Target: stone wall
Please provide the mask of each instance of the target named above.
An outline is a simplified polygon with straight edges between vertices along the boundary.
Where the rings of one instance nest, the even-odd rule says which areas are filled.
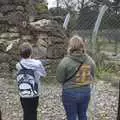
[[[43,19],[35,21],[32,21],[28,18],[30,18],[30,14],[27,8],[29,7],[28,3],[30,3],[30,0],[0,0],[0,72],[8,72],[15,68],[15,63],[16,65],[17,60],[19,60],[19,56],[18,49],[19,45],[24,42],[27,41],[31,43],[34,49],[33,56],[34,57],[38,59],[46,59],[53,60],[63,57],[65,53],[66,49],[67,38],[65,33],[61,26],[56,22],[58,21],[47,19]]]

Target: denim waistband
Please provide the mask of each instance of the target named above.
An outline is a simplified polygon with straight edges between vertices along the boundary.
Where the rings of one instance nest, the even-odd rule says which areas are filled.
[[[91,89],[90,85],[86,85],[84,86],[71,88],[63,88],[63,91],[83,91],[87,90],[90,91]]]

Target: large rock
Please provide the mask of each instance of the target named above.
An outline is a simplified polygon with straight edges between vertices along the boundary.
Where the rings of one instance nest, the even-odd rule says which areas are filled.
[[[2,12],[4,14],[8,12],[12,11],[17,8],[16,7],[15,5],[4,5],[0,7],[0,12]]]
[[[19,37],[19,33],[5,32],[7,33],[4,33],[0,34],[0,39],[8,39],[6,40],[13,39],[11,40],[18,38]]]
[[[46,58],[47,54],[47,48],[42,46],[35,46],[37,47],[33,47],[33,53],[32,57],[38,59],[40,59],[43,58],[41,59]]]
[[[0,63],[0,72],[6,73],[11,71],[9,69],[9,64],[7,63]]]
[[[19,45],[26,41],[30,42],[32,44],[33,48],[33,53],[32,57],[34,58],[41,59],[56,59],[61,58],[65,55],[66,51],[66,48],[67,38],[65,33],[59,24],[55,21],[47,20],[43,19],[35,22],[32,22],[26,29],[27,32],[19,33],[19,31],[17,27],[10,27],[7,32],[4,32],[0,34],[0,55],[2,58],[0,61],[0,63],[7,63],[9,64],[5,67],[9,66],[9,70],[11,70],[15,68],[16,61],[19,59]]]
[[[57,22],[55,21],[48,20],[46,19],[41,19],[43,20],[39,20],[35,22],[31,22],[30,25],[34,27],[36,29],[41,29],[43,27],[52,26],[50,27],[58,26]]]
[[[64,56],[66,49],[65,50],[66,46],[65,48],[67,42],[67,38],[65,33],[61,27],[56,21],[43,19],[35,22],[31,22],[30,25],[33,31],[37,31],[35,32],[38,33],[37,39],[38,37],[38,39],[36,43],[37,45],[40,49],[40,51],[42,47],[47,49],[46,51],[44,48],[43,52],[44,50],[44,56],[45,54],[47,58],[51,58],[51,59],[55,58],[59,58]]]
[[[18,11],[14,12],[11,12],[7,15],[5,16],[8,21],[9,24],[20,25],[21,26],[22,25],[25,20],[26,22],[26,15],[24,14],[22,13],[24,12]]]
[[[51,20],[41,19],[43,20],[39,20],[35,22],[32,22],[30,23],[31,29],[37,31],[35,32],[40,32],[45,33],[45,31],[48,35],[49,36],[54,36],[59,37],[64,39],[66,36],[66,35],[64,31],[61,27],[57,22],[58,21]]]
[[[0,0],[0,5],[13,4],[18,4],[27,3],[28,0]]]
[[[0,5],[7,4],[11,3],[12,0],[0,0]]]
[[[28,0],[12,0],[12,3],[17,4],[22,4],[23,3],[24,4],[28,2]]]
[[[11,56],[6,53],[2,52],[0,52],[0,63],[9,63],[7,62],[11,60]]]
[[[64,53],[64,47],[66,36],[63,30],[59,24],[56,22],[57,21],[44,19],[29,23],[31,21],[33,21],[29,18],[36,17],[38,14],[35,10],[35,6],[37,5],[37,9],[40,9],[40,5],[41,4],[44,3],[44,0],[0,0],[0,57],[1,55],[0,64],[0,71],[3,72],[7,72],[13,70],[11,69],[15,69],[15,65],[16,63],[19,59],[19,53],[18,49],[20,44],[27,41],[31,43],[33,47],[33,57],[36,58],[48,58],[52,59],[54,58],[63,57]],[[34,17],[34,13],[37,13],[35,16]],[[32,20],[37,20],[36,18]],[[31,9],[32,5],[33,9]],[[39,15],[42,14],[41,12]],[[29,10],[30,7],[31,10]],[[39,4],[36,3],[41,3]],[[51,17],[46,17],[49,18]]]
[[[58,58],[63,57],[65,53],[65,46],[62,44],[56,44],[52,46],[50,46],[48,47],[47,56],[49,58],[55,59]]]
[[[8,46],[7,42],[3,39],[2,41],[0,38],[0,52],[5,52],[6,50],[7,44]]]

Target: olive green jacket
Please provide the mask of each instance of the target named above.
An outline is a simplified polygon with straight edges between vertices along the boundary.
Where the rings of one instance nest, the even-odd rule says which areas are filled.
[[[90,73],[93,79],[94,79],[95,75],[95,63],[91,57],[87,54],[82,55],[76,54],[71,54],[73,55],[68,55],[63,58],[59,64],[56,71],[56,78],[59,82],[63,84],[63,88],[71,88],[82,87],[79,85],[75,85],[73,81],[75,76],[72,74],[74,74],[80,65],[81,64],[86,64],[90,65]],[[73,78],[72,76],[73,75]]]

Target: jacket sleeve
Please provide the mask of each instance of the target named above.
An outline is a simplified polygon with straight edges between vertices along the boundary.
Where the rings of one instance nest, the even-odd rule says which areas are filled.
[[[41,62],[40,60],[39,63],[39,64],[36,71],[37,71],[37,72],[41,77],[45,77],[46,76],[46,72],[44,67]]]
[[[56,72],[56,79],[59,81],[57,82],[64,83],[66,76],[65,70],[65,66],[62,61],[61,61],[58,66]]]

